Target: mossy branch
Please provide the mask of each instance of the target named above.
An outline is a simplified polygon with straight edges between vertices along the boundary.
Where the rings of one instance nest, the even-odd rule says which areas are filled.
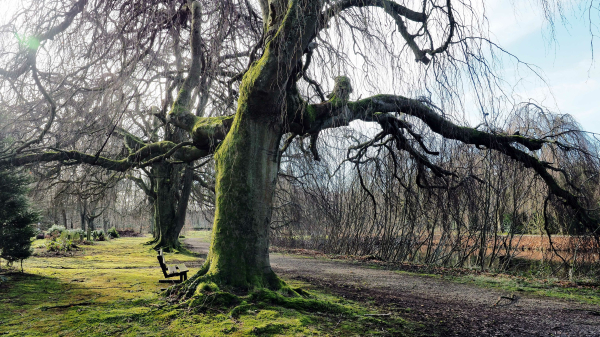
[[[319,18],[323,5],[321,1],[292,0],[288,2],[287,8],[275,8],[278,6],[271,6],[270,11],[271,18],[268,22],[269,27],[265,34],[265,46],[263,55],[258,61],[254,63],[244,77],[246,84],[250,87],[258,87],[256,92],[270,93],[278,90],[277,88],[285,87],[290,79],[294,79],[297,73],[293,71],[301,60],[302,56],[317,33]],[[274,13],[278,10],[282,13]]]
[[[234,121],[235,115],[231,115],[229,116],[207,117],[195,117],[195,122],[190,130],[189,130],[193,140],[194,146],[200,149],[203,149],[207,151],[213,152],[215,148],[225,137],[229,131]]]
[[[408,122],[398,119],[394,114],[401,113],[419,118],[432,131],[445,138],[455,140],[482,148],[493,149],[521,163],[526,167],[533,169],[536,174],[541,177],[552,194],[560,198],[564,204],[575,210],[578,220],[583,224],[599,239],[600,222],[580,201],[579,197],[561,185],[549,170],[555,170],[544,162],[537,159],[535,155],[528,153],[527,150],[534,152],[542,149],[544,144],[556,145],[556,141],[549,139],[537,139],[525,137],[521,135],[511,135],[481,131],[470,127],[460,126],[447,119],[421,100],[412,99],[395,95],[378,95],[341,105],[333,101],[305,106],[303,116],[296,117],[295,123],[303,125],[302,133],[314,135],[323,129],[349,125],[352,120],[359,120],[376,122],[381,125],[384,135],[390,135],[395,138],[397,148],[407,152],[421,165],[428,167],[439,177],[448,176],[453,174],[431,163],[427,157],[408,144],[408,140],[403,134],[402,129],[412,136],[426,153],[430,155],[435,155],[439,153],[427,149],[422,141],[422,137],[412,130],[412,126]],[[361,145],[365,147],[371,146],[375,142],[369,142]]]
[[[169,141],[163,141],[145,145],[137,151],[122,159],[113,159],[105,157],[92,155],[73,150],[69,151],[58,150],[17,156],[6,157],[0,161],[0,166],[22,166],[35,163],[46,162],[62,162],[68,164],[87,164],[104,168],[113,171],[124,172],[132,168],[148,166],[153,163],[152,158],[166,159],[167,154],[182,162],[190,162],[211,154],[207,151],[201,150],[186,143],[177,144]]]
[[[201,36],[201,9],[199,1],[194,1],[191,6],[192,16],[192,23],[190,45],[192,60],[188,74],[167,116],[167,120],[177,126],[189,132],[192,137],[194,146],[201,150],[209,151],[213,151],[217,144],[224,139],[233,121],[234,116],[214,117],[199,117],[191,113],[191,99],[194,88],[198,86],[201,72],[204,67],[203,61],[203,44]]]
[[[115,133],[123,137],[125,144],[125,145],[130,152],[134,152],[139,150],[143,147],[147,145],[142,139],[138,137],[119,127],[115,128]]]
[[[184,81],[176,99],[175,100],[170,111],[167,116],[168,121],[185,130],[190,131],[195,123],[195,115],[191,113],[191,99],[193,89],[198,85],[201,72],[203,67],[201,62],[203,45],[200,31],[201,27],[201,9],[199,1],[194,1],[191,6],[192,16],[192,22],[190,42],[192,57],[191,63],[188,75]]]
[[[543,145],[551,143],[551,141],[530,138],[519,135],[513,135],[495,134],[458,125],[445,118],[421,101],[396,95],[378,95],[353,102],[349,102],[341,106],[334,101],[329,101],[324,103],[307,105],[305,109],[306,115],[297,117],[297,123],[300,119],[307,120],[315,119],[305,130],[306,133],[314,133],[323,129],[348,125],[355,120],[379,122],[392,119],[404,124],[390,113],[402,113],[413,116],[421,120],[434,132],[446,138],[460,141],[467,144],[492,148],[499,144],[507,145],[514,144],[521,144],[531,151],[535,151],[541,149]]]

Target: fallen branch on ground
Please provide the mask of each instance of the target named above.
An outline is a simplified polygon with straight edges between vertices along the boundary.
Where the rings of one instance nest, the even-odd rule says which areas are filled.
[[[383,316],[391,316],[391,313],[386,313],[388,314],[365,314],[361,316],[364,316],[380,317]]]
[[[45,311],[49,309],[54,309],[67,308],[77,306],[85,306],[94,304],[95,303],[90,301],[88,302],[74,303],[70,304],[53,306],[44,306],[40,307],[40,310]]]
[[[505,305],[511,304],[517,300],[519,298],[513,294],[514,295],[508,296],[500,296],[496,302],[493,306],[496,306],[504,299],[511,301],[507,304]]]

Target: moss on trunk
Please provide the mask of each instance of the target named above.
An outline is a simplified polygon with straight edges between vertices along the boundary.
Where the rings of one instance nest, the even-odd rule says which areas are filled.
[[[152,172],[155,180],[156,192],[156,197],[154,211],[154,221],[156,233],[155,238],[151,243],[156,250],[161,249],[166,251],[181,250],[181,245],[178,239],[184,224],[186,210],[192,183],[191,168],[180,165],[176,165],[166,162],[161,162],[154,165]]]
[[[255,288],[279,289],[283,284],[271,269],[269,258],[269,234],[272,202],[279,166],[279,145],[282,133],[279,121],[273,118],[274,111],[281,112],[281,101],[276,94],[271,96],[256,86],[263,71],[267,71],[263,60],[255,63],[242,81],[236,116],[228,133],[215,154],[215,160],[217,173],[215,190],[216,194],[216,208],[210,250],[205,264],[201,271],[184,286],[190,295],[198,285],[209,280],[225,288],[248,290]]]
[[[215,153],[216,172],[216,206],[210,250],[203,268],[186,283],[176,288],[182,290],[184,297],[191,296],[199,285],[208,282],[214,282],[220,287],[243,290],[258,288],[281,289],[284,285],[271,269],[269,258],[269,235],[273,198],[279,167],[279,145],[286,122],[285,113],[293,113],[286,104],[288,93],[292,95],[296,85],[290,81],[297,77],[294,70],[313,35],[322,4],[318,2],[301,3],[293,1],[280,9],[281,15],[269,24],[269,29],[273,29],[274,35],[266,41],[263,54],[246,72],[239,87],[238,109],[230,129]]]
[[[255,120],[243,114],[239,114],[230,132],[220,147],[215,156],[218,175],[216,188],[217,202],[211,245],[206,264],[201,273],[219,284],[244,289],[259,287],[279,288],[281,283],[270,267],[268,247],[271,206],[278,168],[278,148],[281,132],[271,125],[261,120]]]

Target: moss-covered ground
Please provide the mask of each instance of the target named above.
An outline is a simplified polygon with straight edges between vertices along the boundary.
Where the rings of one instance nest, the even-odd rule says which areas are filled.
[[[165,300],[162,289],[167,286],[157,282],[163,277],[158,265],[155,252],[143,244],[149,238],[120,238],[87,246],[75,256],[33,257],[23,262],[25,273],[3,271],[0,276],[0,335],[7,336],[242,336],[249,335],[274,336],[413,336],[420,327],[397,316],[368,316],[377,313],[377,308],[367,308],[356,303],[311,289],[309,285],[296,282],[287,282],[292,287],[302,287],[309,290],[311,295],[304,304],[316,303],[312,311],[310,306],[282,305],[277,299],[282,295],[270,292],[257,292],[232,306],[216,305],[191,305],[187,303],[170,303]],[[166,263],[185,262],[193,275],[198,269],[202,260],[194,256],[166,253]],[[44,240],[34,241],[34,247],[43,245]],[[207,302],[212,298],[208,291]]]

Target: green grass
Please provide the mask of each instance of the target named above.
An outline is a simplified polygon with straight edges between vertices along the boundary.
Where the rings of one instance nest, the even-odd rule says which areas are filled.
[[[210,242],[210,239],[211,231],[207,230],[201,230],[197,231],[193,230],[189,230],[184,233],[181,234],[185,236],[185,238],[198,238],[206,242]]]
[[[555,279],[537,279],[520,277],[516,277],[508,275],[497,275],[489,274],[487,275],[466,275],[455,277],[447,277],[447,279],[460,283],[473,284],[482,287],[498,289],[516,294],[526,294],[538,296],[544,296],[556,298],[590,304],[600,305],[600,288],[596,287],[581,287]]]
[[[367,308],[362,305],[312,289],[309,284],[287,281],[291,287],[303,287],[311,292],[311,300],[302,303],[325,303],[344,310],[329,310],[322,306],[321,311],[311,310],[297,303],[293,305],[284,305],[279,297],[255,296],[255,301],[238,306],[234,315],[226,308],[215,308],[208,310],[185,304],[167,304],[160,289],[166,285],[157,283],[162,276],[154,252],[143,244],[149,238],[122,238],[84,247],[84,251],[74,256],[62,257],[32,257],[24,262],[25,273],[5,273],[0,284],[0,335],[7,336],[248,336],[414,336],[421,326],[396,316],[378,318],[363,315],[376,312],[376,308]],[[165,253],[167,263],[178,261],[200,266],[198,258],[193,256]],[[200,234],[186,233],[186,237],[207,236],[208,231]],[[34,241],[34,247],[43,245],[44,240]],[[192,275],[199,268],[190,268]]]

